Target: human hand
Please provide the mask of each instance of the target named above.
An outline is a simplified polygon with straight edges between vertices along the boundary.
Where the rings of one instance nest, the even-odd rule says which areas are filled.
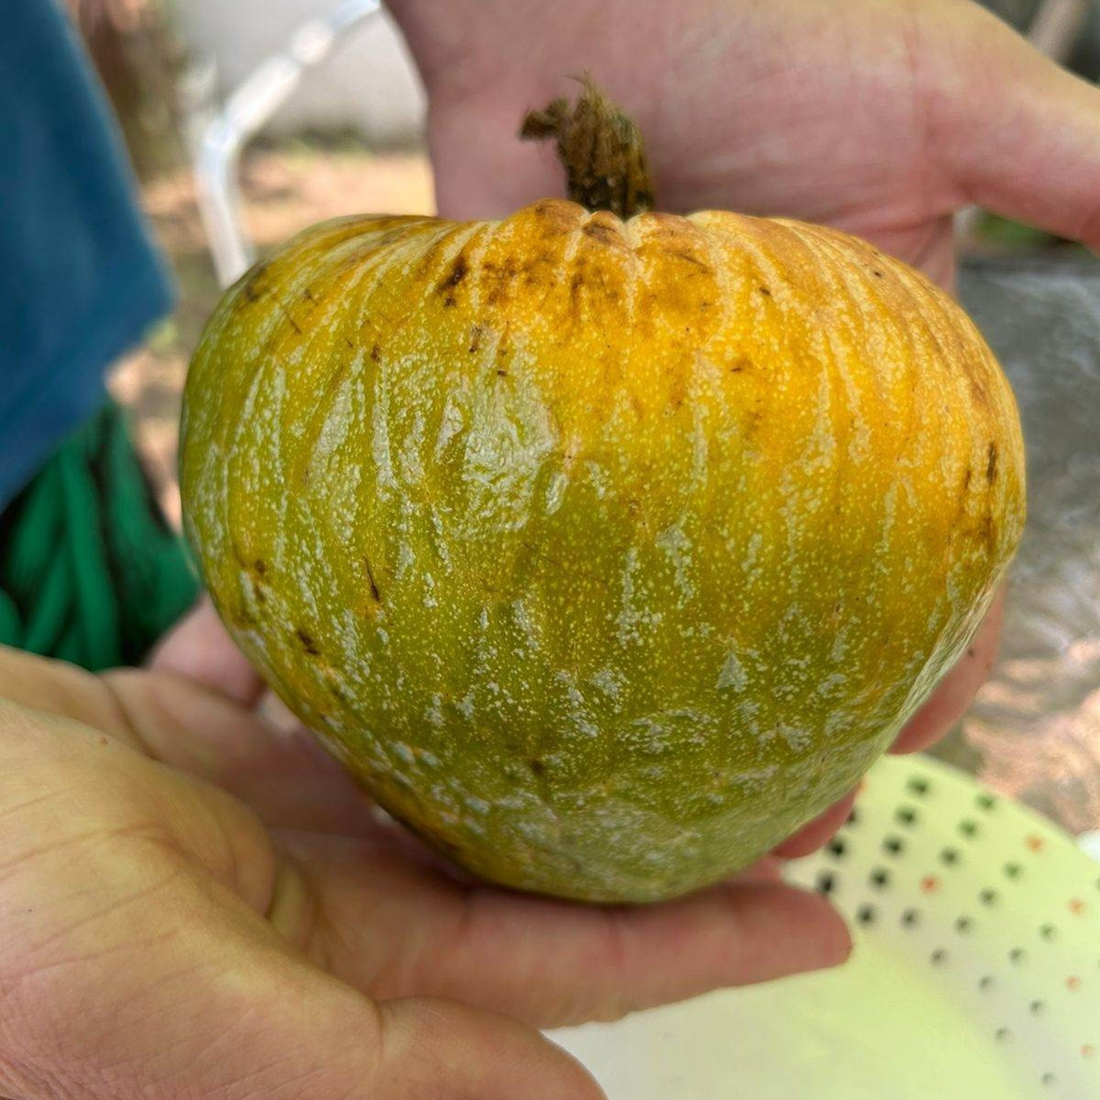
[[[571,91],[569,77],[588,71],[640,126],[661,210],[728,209],[756,215],[784,215],[829,225],[860,235],[950,287],[954,268],[952,214],[972,202],[1100,248],[1100,90],[1057,67],[991,13],[967,0],[769,0],[768,4],[734,0],[559,0],[550,10],[539,0],[389,0],[418,62],[429,96],[429,138],[440,214],[460,218],[504,216],[529,201],[564,192],[564,176],[550,146],[530,147],[515,140],[523,112]]]
[[[521,115],[570,90],[566,77],[586,70],[635,119],[645,142],[660,210],[717,208],[763,215],[780,214],[828,224],[865,237],[950,288],[954,278],[953,212],[973,202],[1100,248],[1100,90],[1060,70],[990,13],[967,0],[770,0],[765,4],[736,0],[561,0],[550,10],[539,0],[390,0],[409,41],[429,92],[429,134],[440,214],[458,218],[503,216],[527,202],[564,191],[564,176],[550,147],[532,148],[515,140]],[[916,751],[936,741],[958,720],[993,664],[1003,610],[1002,596],[956,666],[901,734],[894,751]],[[826,839],[849,811],[851,798],[779,849],[784,854],[803,854]]]
[[[844,926],[824,901],[782,885],[770,864],[687,899],[643,909],[585,907],[507,893],[464,879],[377,816],[343,773],[301,730],[280,734],[257,714],[258,682],[209,648],[188,645],[187,630],[215,638],[208,608],[177,634],[183,655],[205,654],[205,684],[167,671],[124,671],[96,678],[64,665],[0,649],[0,707],[0,866],[0,1094],[39,1100],[75,1095],[95,1100],[202,1097],[212,1100],[352,1100],[595,1100],[602,1094],[583,1070],[531,1028],[620,1016],[633,1008],[839,962],[849,950]],[[170,641],[160,660],[174,660]]]

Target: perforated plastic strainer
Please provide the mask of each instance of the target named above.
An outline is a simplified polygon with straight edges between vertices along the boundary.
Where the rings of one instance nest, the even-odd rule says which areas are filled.
[[[962,773],[925,757],[891,757],[875,765],[848,823],[824,850],[791,866],[790,879],[829,894],[852,924],[857,947],[844,968],[743,990],[724,991],[687,1003],[638,1014],[618,1023],[561,1030],[551,1036],[591,1068],[613,1100],[835,1100],[1100,1100],[1100,867],[1060,832],[1026,809],[987,793]]]

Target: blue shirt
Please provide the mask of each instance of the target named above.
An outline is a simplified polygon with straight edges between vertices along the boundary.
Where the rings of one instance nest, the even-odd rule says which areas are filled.
[[[5,0],[0,28],[0,509],[21,489],[62,438],[92,414],[104,400],[103,374],[112,361],[140,340],[149,325],[171,308],[171,290],[165,267],[150,241],[121,142],[103,93],[65,13],[51,0]]]

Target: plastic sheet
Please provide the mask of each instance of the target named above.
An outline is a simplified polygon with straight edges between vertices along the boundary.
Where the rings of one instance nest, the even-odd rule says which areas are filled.
[[[991,786],[1020,798],[1076,834],[1100,828],[1100,262],[1085,260],[970,261],[960,274],[959,296],[999,356],[1013,384],[1020,407],[1028,453],[1028,526],[1013,569],[1001,654],[992,677],[940,754],[966,764]]]

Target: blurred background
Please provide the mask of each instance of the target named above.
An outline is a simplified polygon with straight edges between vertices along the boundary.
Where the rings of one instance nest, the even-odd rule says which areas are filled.
[[[310,223],[343,213],[432,211],[432,178],[423,146],[424,95],[400,36],[384,12],[359,19],[367,5],[345,0],[336,17],[354,25],[328,42],[317,17],[326,7],[311,0],[67,0],[121,122],[148,212],[176,274],[180,296],[175,314],[156,328],[143,348],[119,363],[110,382],[115,397],[134,411],[139,446],[169,518],[179,521],[174,472],[180,394],[188,358],[241,245],[261,251]],[[959,294],[1003,360],[1019,397],[1029,443],[1030,525],[1015,571],[1004,649],[995,676],[959,728],[935,751],[1005,792],[1022,798],[1078,835],[1100,830],[1100,433],[1100,263],[1070,243],[973,209],[958,219],[962,265]],[[988,6],[1057,60],[1089,80],[1100,78],[1100,0],[985,0]],[[243,145],[240,161],[228,156],[220,212],[208,178],[203,205],[195,167],[226,139],[224,105],[261,68],[244,103],[257,131]],[[327,56],[292,81],[286,51],[298,58]],[[283,98],[280,81],[296,86]]]

